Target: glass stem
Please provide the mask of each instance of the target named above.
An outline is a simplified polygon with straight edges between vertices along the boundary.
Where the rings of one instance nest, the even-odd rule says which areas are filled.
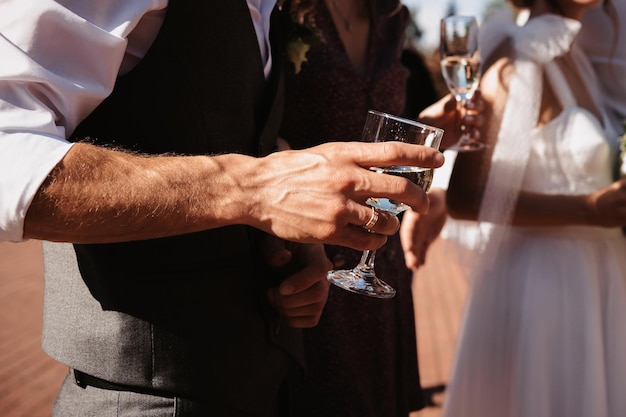
[[[375,276],[374,267],[374,263],[376,254],[376,250],[365,250],[357,267],[361,272],[362,274],[372,278]]]
[[[466,126],[464,121],[467,110],[466,104],[466,100],[461,99],[458,103],[459,103],[459,112],[461,116],[461,121],[460,126],[461,134],[460,141],[467,141],[469,138],[469,134],[467,130],[467,126]]]

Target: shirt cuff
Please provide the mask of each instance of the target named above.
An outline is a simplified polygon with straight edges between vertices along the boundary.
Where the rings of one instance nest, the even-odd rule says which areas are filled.
[[[17,134],[0,134],[0,197],[0,242],[5,241],[19,242],[24,240],[23,235],[24,219],[28,209],[37,191],[52,170],[65,156],[73,144],[57,137],[51,137],[27,133]]]

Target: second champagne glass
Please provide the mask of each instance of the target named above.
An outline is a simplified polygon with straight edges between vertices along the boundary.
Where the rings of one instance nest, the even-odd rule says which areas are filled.
[[[413,144],[426,146],[438,149],[443,136],[443,130],[414,121],[405,119],[385,113],[369,110],[361,140],[371,142],[400,141]],[[375,250],[364,252],[358,265],[352,269],[329,271],[327,277],[330,282],[344,289],[357,293],[377,298],[392,298],[395,294],[395,289],[377,277],[374,268]],[[430,188],[433,178],[434,172],[433,168],[423,168],[415,166],[387,166],[385,167],[371,167],[370,170],[380,173],[401,176],[413,182],[426,191]],[[376,197],[371,197],[365,202],[375,210],[383,210],[397,215],[409,208],[406,204],[386,198]]]
[[[466,110],[466,104],[471,98],[478,86],[480,77],[480,64],[478,44],[478,24],[475,16],[449,16],[441,20],[440,48],[441,72],[448,88],[456,99],[462,113]],[[463,124],[460,138],[456,144],[448,149],[460,152],[482,150],[487,146],[473,137]]]

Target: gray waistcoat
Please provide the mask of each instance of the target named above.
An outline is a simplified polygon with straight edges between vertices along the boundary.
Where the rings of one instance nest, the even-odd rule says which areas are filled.
[[[116,383],[151,388],[194,399],[223,402],[260,414],[269,407],[293,357],[300,357],[300,333],[283,325],[266,301],[265,290],[277,280],[258,266],[255,237],[259,232],[244,226],[233,226],[183,236],[130,243],[93,245],[44,244],[46,274],[43,348],[55,359],[84,372]],[[262,156],[272,149],[277,134],[282,108],[281,81],[277,71],[265,81],[256,37],[245,0],[171,0],[161,31],[148,53],[135,69],[118,79],[113,94],[80,125],[72,136],[73,141],[89,137],[95,144],[114,145],[147,153],[205,154],[231,152]],[[283,49],[274,48],[274,67],[279,68]],[[272,46],[280,45],[273,25]]]

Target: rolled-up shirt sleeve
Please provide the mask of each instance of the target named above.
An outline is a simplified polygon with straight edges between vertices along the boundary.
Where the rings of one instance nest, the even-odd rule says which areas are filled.
[[[167,0],[109,0],[96,2],[79,0],[4,0],[0,6],[0,241],[22,241],[25,215],[35,194],[52,169],[60,162],[73,145],[66,140],[79,123],[111,92],[118,74],[141,57],[153,40],[160,25]]]

